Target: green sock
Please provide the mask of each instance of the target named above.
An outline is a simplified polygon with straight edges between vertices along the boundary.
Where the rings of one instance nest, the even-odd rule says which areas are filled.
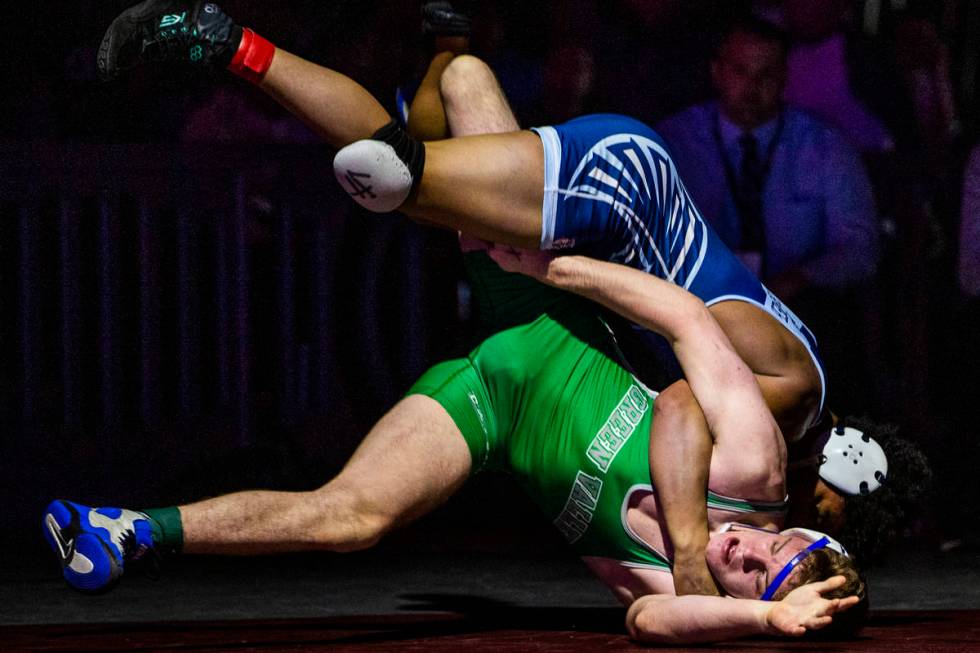
[[[140,511],[149,519],[154,544],[162,549],[177,552],[181,550],[183,542],[183,528],[179,509],[174,506],[169,507],[150,509]]]

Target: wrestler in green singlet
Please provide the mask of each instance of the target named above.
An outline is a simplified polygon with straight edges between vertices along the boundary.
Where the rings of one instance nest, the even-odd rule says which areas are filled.
[[[501,272],[483,253],[473,253],[466,256],[479,310],[498,331],[484,340],[467,358],[448,361],[431,368],[409,391],[435,398],[451,415],[470,448],[474,471],[489,469],[508,471],[559,529],[579,555],[610,558],[635,565],[669,568],[668,560],[635,537],[624,523],[624,505],[633,489],[650,487],[649,438],[655,393],[642,385],[628,370],[599,309],[591,303],[522,277]],[[739,512],[779,509],[775,504],[755,505],[709,493],[709,506]]]

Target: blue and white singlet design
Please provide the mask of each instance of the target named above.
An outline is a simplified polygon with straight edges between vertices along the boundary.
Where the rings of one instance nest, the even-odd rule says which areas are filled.
[[[609,113],[581,117],[560,125],[534,128],[544,146],[544,193],[541,249],[579,248],[593,257],[626,264],[687,289],[709,306],[722,301],[737,300],[755,304],[777,319],[808,348],[820,375],[825,395],[825,377],[815,338],[806,325],[762,284],[725,245],[701,215],[680,179],[664,140],[653,129],[634,119]]]

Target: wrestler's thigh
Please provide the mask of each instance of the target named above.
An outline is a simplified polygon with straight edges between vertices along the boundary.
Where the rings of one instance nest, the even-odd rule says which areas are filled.
[[[411,216],[430,220],[476,237],[500,243],[532,248],[540,247],[544,173],[543,148],[537,135],[528,130],[501,134],[476,135],[426,143],[425,169],[417,195],[401,208]]]
[[[422,395],[412,395],[403,399],[379,420],[359,446],[339,476],[328,487],[333,491],[342,490],[356,497],[361,509],[387,517],[386,521],[394,525],[406,523],[430,511],[444,502],[461,487],[469,476],[472,463],[469,449],[459,429],[444,408],[433,399]]]

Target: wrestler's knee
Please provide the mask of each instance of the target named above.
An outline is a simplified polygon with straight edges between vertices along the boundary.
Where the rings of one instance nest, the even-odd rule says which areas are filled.
[[[519,125],[493,72],[482,60],[470,55],[464,55],[454,58],[443,74],[440,84],[441,93],[452,132],[454,136],[515,131],[519,129]]]
[[[440,81],[440,90],[445,100],[459,99],[471,94],[477,89],[486,88],[488,84],[497,85],[496,79],[492,71],[484,61],[472,55],[461,55],[454,58],[444,71]]]
[[[370,138],[357,141],[341,149],[334,158],[334,170],[337,180],[353,199],[370,211],[381,213],[393,211],[399,208],[416,188],[421,179],[425,162],[425,148],[423,144],[410,136],[397,122],[393,121],[380,129]]]

